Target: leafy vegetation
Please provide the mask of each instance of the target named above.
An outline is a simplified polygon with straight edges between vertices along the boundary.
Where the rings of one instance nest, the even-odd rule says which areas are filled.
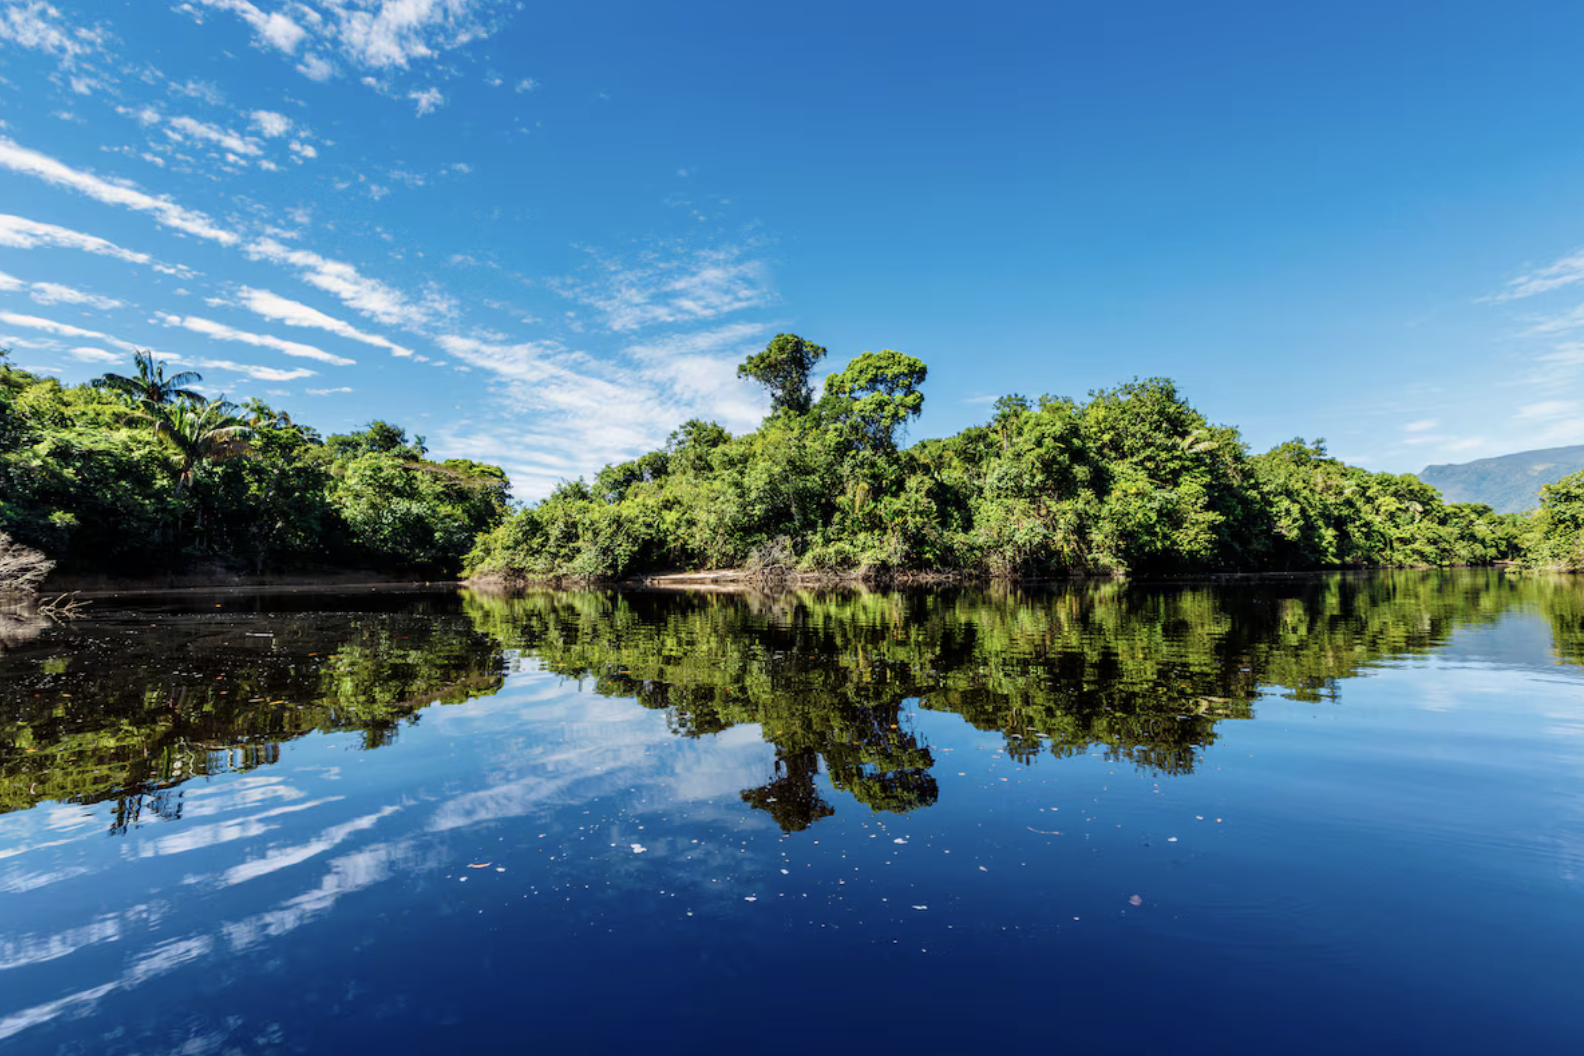
[[[672,434],[664,448],[599,472],[592,484],[571,481],[483,538],[467,559],[468,573],[485,578],[620,577],[659,570],[776,567],[803,571],[876,574],[942,572],[1007,577],[1483,564],[1517,555],[1516,525],[1478,504],[1451,504],[1417,478],[1365,471],[1328,457],[1322,442],[1293,441],[1253,456],[1234,428],[1213,425],[1184,400],[1170,380],[1153,378],[1090,394],[1088,399],[1003,397],[987,424],[904,448],[899,437],[922,409],[926,364],[898,352],[864,353],[826,379],[822,396],[814,401],[808,375],[826,350],[794,335],[780,335],[738,370],[769,389],[773,410],[758,430],[736,438],[714,423],[691,421]]]
[[[1542,566],[1572,570],[1584,569],[1584,471],[1579,471],[1541,488],[1541,506],[1522,524],[1526,532],[1525,547],[1528,562]]]
[[[479,534],[501,524],[507,515],[508,479],[499,468],[465,460],[429,461],[421,438],[409,439],[403,429],[376,420],[363,431],[325,438],[259,399],[242,406],[202,396],[194,387],[202,377],[188,371],[169,376],[151,353],[138,353],[132,375],[108,374],[88,385],[69,386],[13,368],[0,353],[0,533],[57,563],[59,572],[133,577],[203,568],[248,573],[358,569],[454,575]]]

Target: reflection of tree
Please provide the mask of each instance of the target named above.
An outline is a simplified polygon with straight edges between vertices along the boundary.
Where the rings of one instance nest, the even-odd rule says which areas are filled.
[[[180,807],[170,792],[191,777],[276,763],[282,742],[316,731],[359,731],[364,749],[387,745],[432,702],[454,703],[498,691],[506,669],[500,646],[455,612],[456,598],[430,595],[419,601],[409,598],[358,599],[359,608],[391,611],[165,617],[150,628],[148,618],[97,619],[61,630],[61,637],[76,640],[71,655],[62,655],[57,643],[25,645],[0,659],[0,811],[24,808],[43,801],[115,802],[117,830]],[[244,600],[228,595],[222,603],[234,612]],[[316,603],[312,597],[289,604],[307,608]]]
[[[834,809],[820,796],[816,784],[819,762],[819,755],[810,749],[787,754],[778,747],[775,768],[775,777],[763,786],[742,791],[741,798],[751,806],[769,813],[785,832],[803,831],[819,819],[834,814]]]
[[[1551,628],[1554,652],[1561,661],[1574,664],[1584,664],[1584,580],[1576,574],[1541,574],[1534,575],[1534,591],[1538,598],[1538,608],[1548,621]]]
[[[1023,762],[1102,750],[1112,759],[1166,774],[1190,772],[1224,719],[1248,718],[1258,695],[1273,688],[1302,703],[1335,700],[1337,682],[1380,660],[1436,649],[1459,623],[1493,620],[1533,588],[1490,570],[1248,580],[1225,586],[1158,587],[1110,582],[1039,591],[844,593],[790,593],[777,596],[543,592],[512,596],[469,593],[463,602],[478,627],[565,677],[593,680],[595,691],[665,711],[673,731],[697,737],[744,723],[756,723],[776,750],[776,773],[765,785],[743,792],[744,801],[771,814],[786,831],[798,831],[832,812],[814,781],[822,763],[831,783],[876,810],[904,811],[935,802],[934,756],[905,719],[910,710],[947,711],[1003,736],[1008,756]]]

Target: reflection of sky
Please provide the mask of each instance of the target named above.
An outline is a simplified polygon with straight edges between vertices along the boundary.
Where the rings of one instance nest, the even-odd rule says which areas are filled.
[[[262,774],[223,775],[181,787],[182,819],[153,821],[115,840],[105,839],[109,807],[48,806],[0,818],[0,891],[36,899],[32,912],[11,913],[0,927],[0,973],[59,963],[87,950],[126,943],[144,951],[120,958],[121,970],[88,985],[73,972],[70,992],[29,1006],[7,1008],[19,990],[0,986],[0,1039],[66,1014],[79,1014],[105,999],[221,950],[239,952],[284,935],[330,911],[341,897],[389,880],[459,866],[446,841],[484,823],[551,812],[641,788],[628,807],[633,815],[735,796],[769,775],[774,753],[751,726],[698,740],[680,740],[668,731],[664,715],[589,693],[540,671],[521,671],[499,696],[428,710],[396,747],[350,755],[349,736],[320,737],[287,746],[280,766]],[[136,900],[144,891],[174,884],[188,892],[160,911]],[[124,891],[129,904],[108,912],[82,913],[114,897]]]
[[[1262,699],[1257,722],[1226,724],[1198,774],[1169,782],[1131,773],[1097,753],[1023,769],[1009,760],[998,739],[941,712],[916,717],[943,760],[941,805],[908,815],[872,815],[845,799],[829,824],[790,840],[736,798],[771,776],[774,753],[751,725],[692,740],[670,733],[665,714],[582,690],[539,671],[516,671],[498,696],[426,710],[392,747],[359,752],[357,735],[311,736],[284,746],[280,764],[246,774],[225,774],[181,786],[181,820],[158,819],[108,839],[109,806],[47,806],[0,818],[0,1038],[45,1038],[79,1014],[121,1015],[130,1003],[172,1002],[198,970],[244,976],[289,950],[316,943],[341,965],[350,942],[367,938],[349,920],[475,912],[456,892],[487,890],[520,900],[558,885],[600,888],[615,897],[546,910],[532,921],[650,911],[681,888],[677,916],[713,909],[714,941],[744,921],[719,907],[798,907],[798,927],[840,923],[855,945],[819,947],[852,953],[882,929],[926,928],[935,917],[986,932],[1113,918],[1130,893],[1184,912],[1191,954],[1301,940],[1335,962],[1395,964],[1373,935],[1395,919],[1434,916],[1468,895],[1525,882],[1525,896],[1555,912],[1584,879],[1584,676],[1551,660],[1530,616],[1514,614],[1517,625],[1460,629],[1444,654],[1381,666],[1345,685],[1336,704]],[[1441,879],[1386,907],[1349,856],[1361,845],[1358,861],[1391,861],[1393,874],[1416,867]],[[1042,948],[1041,972],[997,972],[998,987],[1027,976],[1058,992],[1060,959]],[[226,1031],[198,1025],[187,1043],[220,1051]],[[432,938],[463,927],[453,916],[422,933]],[[751,941],[796,942],[772,926]]]

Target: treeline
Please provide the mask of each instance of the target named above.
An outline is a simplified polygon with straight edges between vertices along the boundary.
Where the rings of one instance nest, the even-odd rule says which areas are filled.
[[[192,388],[202,377],[189,372],[166,377],[164,365],[145,352],[135,356],[133,375],[108,374],[88,385],[70,386],[13,367],[0,349],[0,537],[56,562],[56,572],[134,577],[185,572],[396,571],[453,576],[480,534],[502,523],[508,512],[508,479],[498,467],[462,460],[429,461],[422,438],[377,420],[360,432],[326,437],[259,399],[239,405],[206,398]]]
[[[757,431],[735,437],[717,424],[694,420],[675,431],[663,448],[563,486],[484,537],[466,561],[469,574],[522,580],[548,576],[617,577],[668,569],[756,568],[839,573],[953,572],[1001,577],[1326,569],[1351,567],[1477,565],[1521,555],[1525,525],[1479,504],[1451,504],[1414,476],[1373,473],[1328,457],[1323,443],[1295,440],[1253,456],[1235,428],[1210,424],[1165,378],[1136,381],[1076,399],[1011,395],[996,402],[991,420],[948,438],[901,446],[900,433],[922,408],[926,364],[899,352],[864,353],[828,378],[817,401],[809,378],[827,350],[794,335],[781,335],[738,369],[770,390],[773,411]]]

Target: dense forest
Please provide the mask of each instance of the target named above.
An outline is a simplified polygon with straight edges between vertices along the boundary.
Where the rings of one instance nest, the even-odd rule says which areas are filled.
[[[1085,398],[1006,396],[995,402],[989,421],[946,438],[903,444],[906,428],[922,412],[927,365],[898,351],[865,352],[826,377],[817,397],[811,379],[826,350],[794,335],[781,335],[737,370],[768,389],[772,410],[757,430],[736,436],[714,422],[688,421],[658,450],[559,486],[547,499],[513,512],[503,470],[467,460],[430,461],[422,438],[379,420],[360,431],[325,437],[257,398],[238,405],[200,395],[192,372],[170,375],[150,352],[135,355],[132,370],[74,387],[15,368],[0,350],[0,580],[35,586],[52,564],[58,574],[157,577],[180,573],[317,575],[348,571],[507,580],[620,578],[672,570],[720,569],[880,578],[915,575],[1003,578],[1467,565],[1514,559],[1569,568],[1584,566],[1584,474],[1547,486],[1540,511],[1501,515],[1484,505],[1451,503],[1415,476],[1370,472],[1329,457],[1322,441],[1293,440],[1256,456],[1233,427],[1211,424],[1165,379],[1136,380]]]
[[[658,450],[562,487],[493,531],[467,559],[470,574],[520,580],[543,576],[620,577],[663,569],[741,568],[836,573],[958,573],[1009,578],[1099,574],[1146,574],[1482,564],[1521,555],[1527,525],[1482,505],[1449,503],[1415,476],[1368,472],[1328,457],[1323,442],[1291,441],[1254,456],[1234,428],[1210,424],[1165,378],[1136,381],[1075,399],[1010,395],[997,400],[989,423],[904,447],[901,434],[922,409],[926,364],[899,352],[864,353],[827,378],[817,400],[810,377],[827,350],[793,335],[781,335],[739,367],[739,374],[767,386],[773,411],[757,431],[735,437],[713,422],[688,421]]]
[[[137,354],[132,375],[108,374],[88,385],[70,386],[14,368],[0,351],[0,552],[30,550],[56,563],[57,573],[140,577],[182,572],[379,571],[453,577],[478,536],[502,522],[509,511],[507,475],[497,467],[464,460],[429,461],[422,438],[377,420],[360,432],[324,437],[259,399],[239,406],[222,399],[207,399],[190,387],[202,379],[191,371],[170,376],[152,354]]]

